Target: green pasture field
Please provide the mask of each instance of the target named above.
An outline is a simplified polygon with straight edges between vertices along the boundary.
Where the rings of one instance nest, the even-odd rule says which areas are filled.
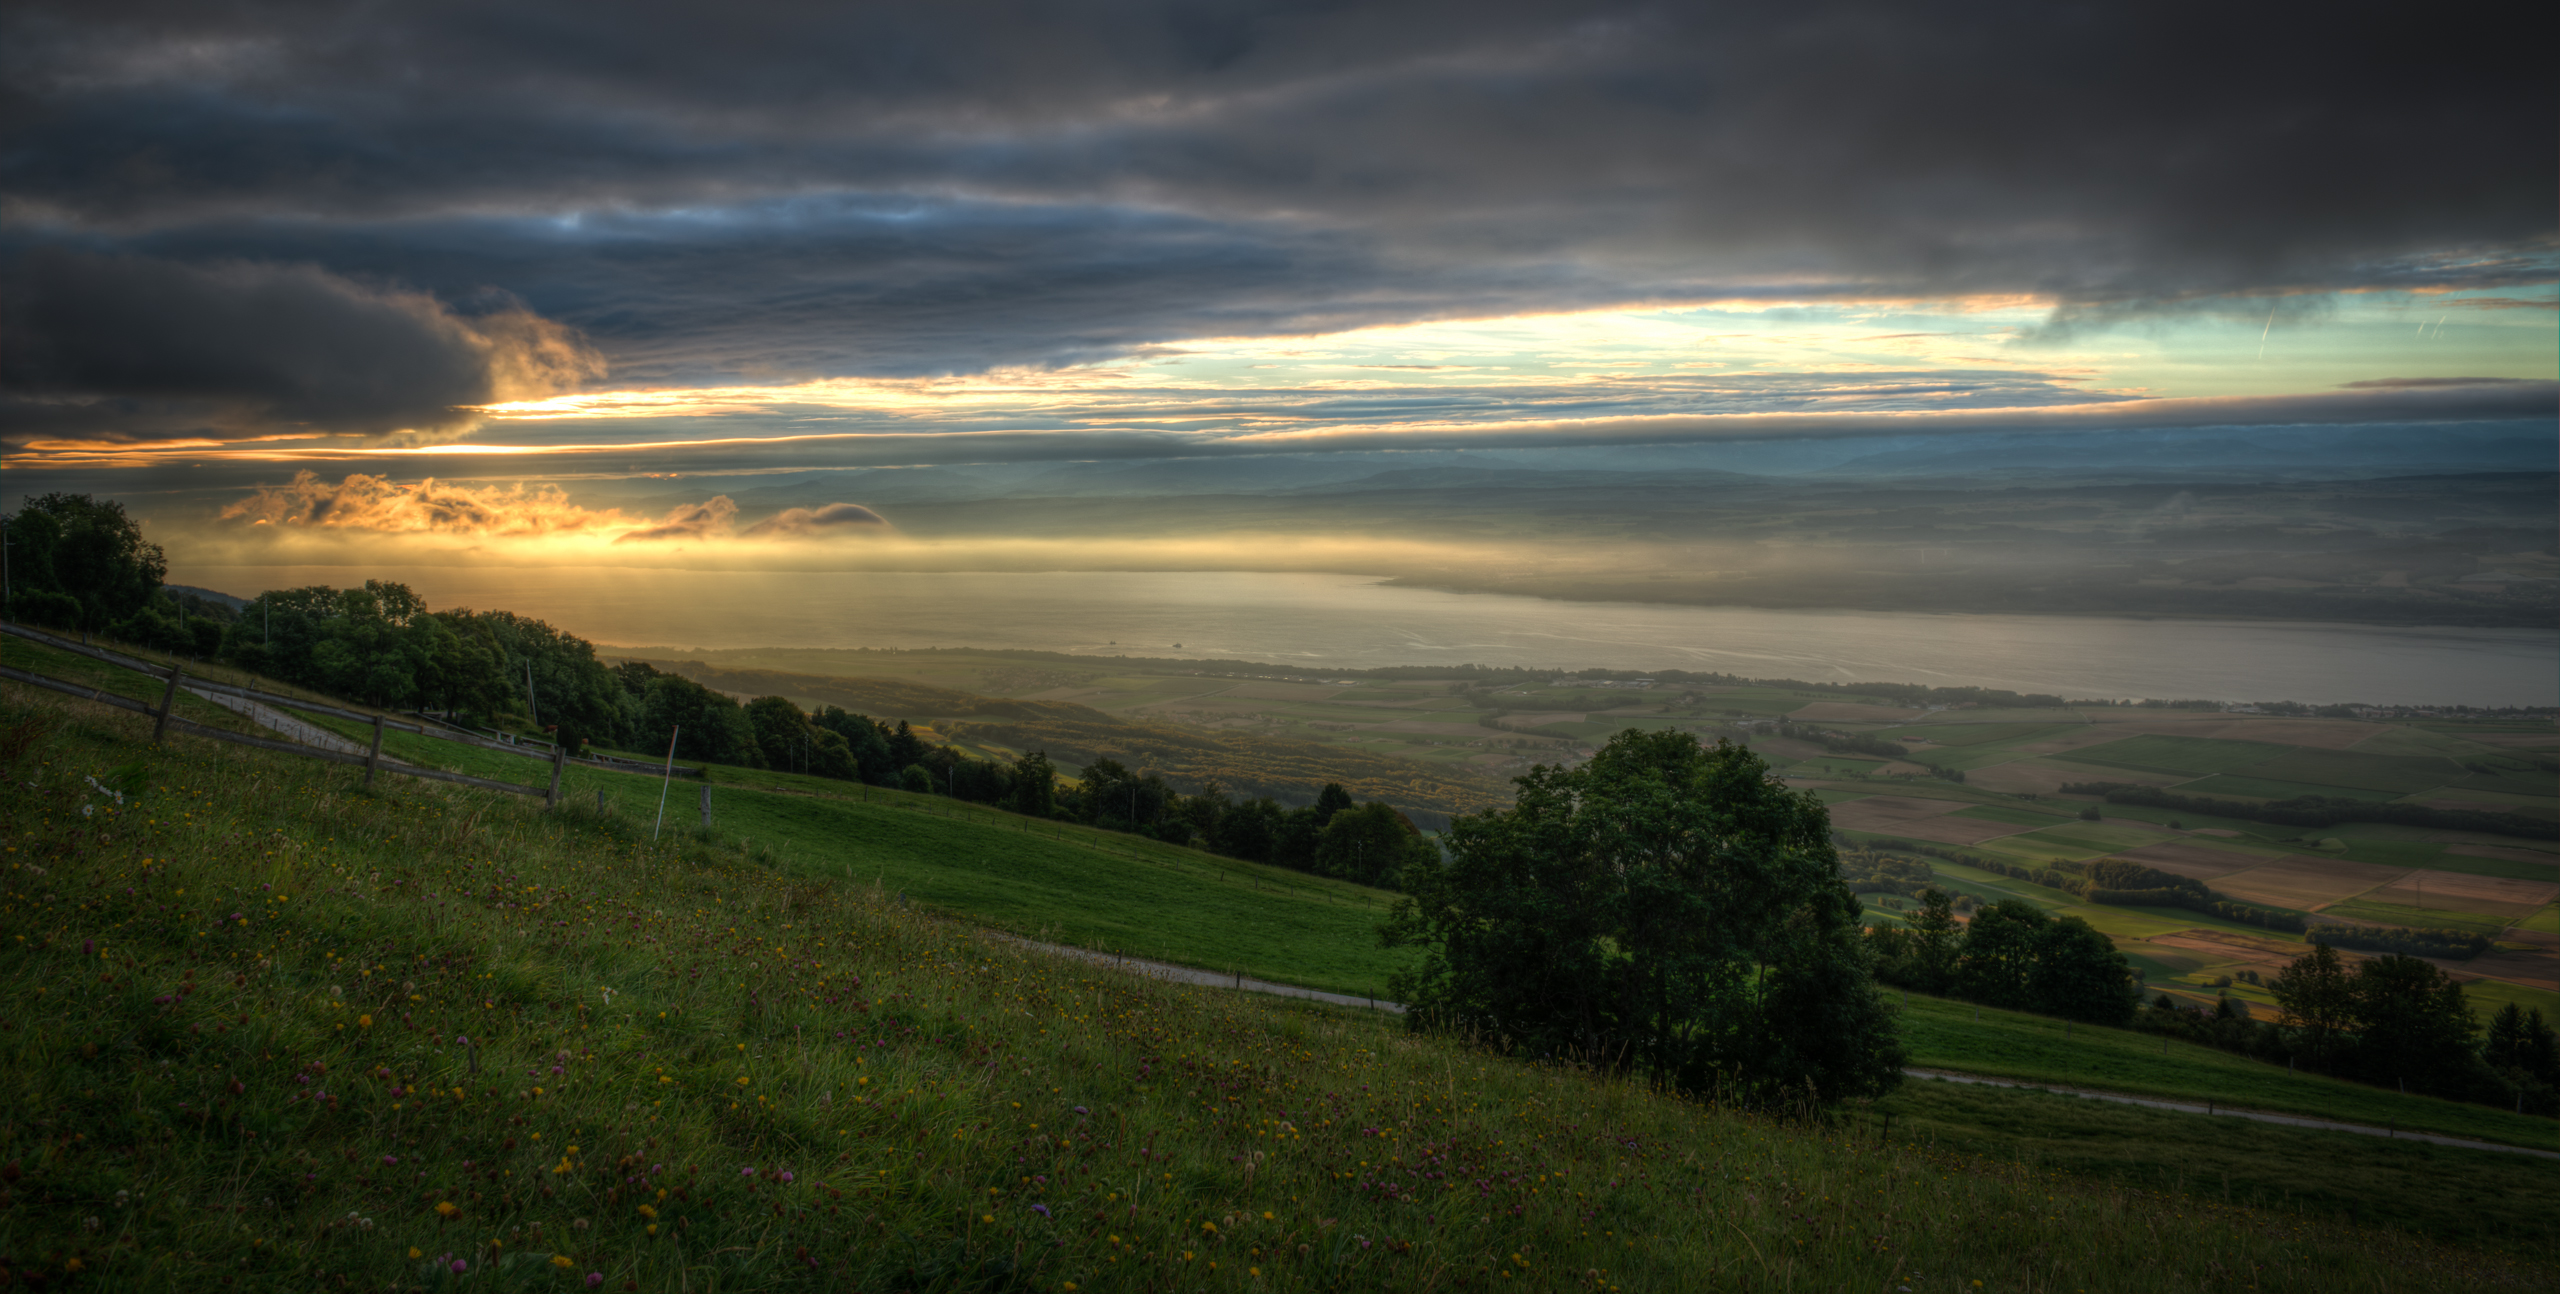
[[[0,664],[142,702],[156,710],[166,692],[165,677],[160,679],[11,635],[0,635]],[[180,688],[174,709],[175,716],[207,726],[237,732],[258,733],[264,731],[235,713]],[[115,651],[164,665],[166,660],[150,653],[130,651],[117,644]]]
[[[1834,756],[1822,756],[1799,762],[1782,770],[1787,776],[1857,776],[1872,775],[1885,766],[1885,761]]]
[[[2074,819],[2072,815],[2044,812],[2030,809],[1994,804],[1985,804],[1957,811],[1947,816],[1997,822],[2030,827],[2059,826]]]
[[[947,799],[794,774],[718,766],[708,772],[714,800],[712,834],[732,847],[769,850],[782,871],[867,885],[1019,935],[1351,994],[1379,994],[1403,956],[1378,947],[1375,931],[1393,897],[1386,892],[1078,825],[1047,822]],[[385,749],[431,766],[530,785],[547,785],[548,764],[482,748],[386,733]],[[572,766],[563,775],[563,798],[590,809],[602,790],[607,814],[645,828],[656,818],[659,778]],[[696,833],[702,781],[678,778],[668,790],[666,827],[675,836]],[[332,720],[341,732],[370,728]]]
[[[2074,850],[2086,855],[2104,854],[2151,844],[2164,843],[2171,839],[2158,833],[2083,821],[2067,820],[2061,823],[2033,831],[2010,839],[2019,843],[2032,842],[2038,846]]]
[[[2512,924],[2507,917],[2431,907],[2420,908],[2362,898],[2352,898],[2323,908],[2323,915],[2371,923],[2427,928],[2447,928],[2494,936]]]
[[[1965,772],[2025,760],[2016,748],[2024,742],[1997,742],[1971,746],[1940,749],[1927,752],[1927,762],[1940,766]],[[2096,781],[2105,777],[2105,773],[2093,773],[2087,770],[2072,770],[2077,776]]]
[[[2296,748],[2269,743],[2230,739],[2211,739],[2145,734],[2072,751],[2051,757],[2073,763],[2103,767],[2120,766],[2139,770],[2199,777],[2232,772],[2291,752]]]
[[[2389,756],[2303,748],[2234,771],[2251,778],[2397,794],[2408,794],[2462,779],[2466,772],[2451,760],[2438,756]]]
[[[1826,1127],[1738,1114],[1565,1068],[1517,1063],[1357,1012],[1139,980],[1035,954],[854,885],[831,884],[689,835],[654,846],[619,807],[544,815],[526,799],[399,779],[362,792],[351,769],[183,739],[152,753],[152,818],[69,849],[65,790],[0,804],[13,843],[61,859],[49,880],[15,873],[6,907],[36,939],[0,943],[0,998],[20,1005],[0,1042],[0,1100],[34,1115],[0,1124],[0,1158],[28,1166],[4,1223],[14,1266],[40,1272],[78,1256],[90,1282],[135,1293],[405,1286],[718,1291],[777,1287],[1270,1290],[1469,1284],[1680,1292],[1757,1279],[1823,1289],[1997,1281],[2031,1250],[2041,1272],[2091,1294],[2218,1287],[2239,1271],[2264,1291],[2538,1288],[2554,1278],[2552,1247],[2481,1230],[2421,1239],[2414,1216],[2357,1228],[2322,1212],[2246,1212],[2198,1181],[2173,1194],[1962,1151],[1954,1136],[1879,1145],[1855,1119]],[[29,756],[61,768],[116,765],[140,753],[140,721],[1,688],[0,725],[36,738]],[[627,1179],[638,1162],[684,1187],[639,1214]],[[1450,1179],[1405,1178],[1395,1165],[1426,1152]],[[83,1220],[114,1198],[117,1232],[91,1240]],[[185,971],[202,992],[173,1008],[164,1000]],[[97,883],[111,876],[152,892],[130,901]],[[2175,1171],[2166,1153],[2123,1173]]]
[[[2560,1021],[2560,993],[2527,987],[2502,981],[2482,979],[2464,983],[2465,995],[2475,1014],[2485,1020],[2509,1002],[2513,1002],[2522,1010],[2541,1010],[2547,1020]]]
[[[2560,903],[2548,904],[2516,923],[2513,928],[2549,934],[2560,934]]]
[[[2530,1249],[2544,1241],[2560,1203],[2560,1175],[2549,1161],[2524,1156],[2148,1109],[2053,1092],[1915,1079],[1876,1106],[1876,1115],[1892,1114],[1891,1137],[2133,1186],[2202,1197],[2242,1209],[2308,1212]]]
[[[2287,800],[2305,796],[2317,796],[2382,803],[2401,798],[2398,792],[2274,780],[2240,774],[2222,774],[2180,784],[2172,788],[2175,793],[2193,795],[2216,795],[2263,801]]]
[[[2461,794],[2488,792],[2541,801],[2539,806],[2544,813],[2552,812],[2555,793],[2560,793],[2560,775],[2538,770],[2514,770],[2495,773],[2470,773],[2441,784],[2446,792]]]
[[[1900,1017],[1912,1065],[2056,1084],[2085,1086],[2132,1094],[2226,1103],[2237,1107],[2551,1149],[2560,1129],[2553,1121],[2486,1107],[2400,1093],[2305,1072],[2154,1034],[2065,1023],[2049,1018],[1912,993]]]
[[[2410,725],[2425,731],[2458,735],[2475,732],[2498,733],[2536,733],[2560,736],[2560,723],[2541,719],[2490,719],[2486,720],[2419,720]]]
[[[2451,734],[2432,731],[2410,724],[2395,724],[2358,742],[2348,749],[2361,754],[2392,756],[2435,756],[2468,759],[2501,753],[2506,749]]]
[[[2465,783],[2455,783],[2445,787],[2404,797],[2403,802],[2415,802],[2433,799],[2455,799],[2499,806],[2514,811],[2544,816],[2560,813],[2560,799],[2551,794],[2537,795],[2521,794],[2472,786]]]
[[[2340,858],[2350,861],[2386,866],[2413,868],[2438,866],[2444,856],[2442,844],[2420,840],[2378,839],[2343,833],[2333,835],[2321,834],[2341,829],[2313,829],[2325,839],[2336,839],[2346,846],[2343,850],[2314,849],[2297,846],[2294,852]],[[2501,860],[2480,859],[2472,861],[2496,862]]]
[[[2439,870],[2486,876],[2527,880],[2560,881],[2560,865],[2505,859],[2487,858],[2445,852],[2427,861],[2426,866]]]
[[[1889,731],[1898,736],[1919,736],[1944,746],[1963,747],[1994,743],[2005,744],[2024,744],[2076,728],[2082,725],[1984,723],[1980,724],[1923,724],[1893,728]]]

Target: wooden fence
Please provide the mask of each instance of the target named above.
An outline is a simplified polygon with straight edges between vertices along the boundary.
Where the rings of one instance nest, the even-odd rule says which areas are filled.
[[[0,632],[167,682],[159,707],[96,687],[1,665],[0,677],[153,717],[155,742],[173,728],[210,739],[365,768],[367,785],[378,771],[544,798],[547,805],[557,805],[564,768],[571,764],[613,771],[697,775],[700,768],[649,764],[603,756],[571,758],[556,744],[544,754],[433,723],[412,724],[315,701],[199,679],[184,682],[189,691],[230,696],[250,703],[369,724],[373,734],[369,753],[361,755],[293,742],[256,737],[196,723],[173,714],[184,667],[161,666],[17,625],[0,623]],[[394,730],[541,761],[552,766],[547,787],[531,786],[382,760],[383,735]]]

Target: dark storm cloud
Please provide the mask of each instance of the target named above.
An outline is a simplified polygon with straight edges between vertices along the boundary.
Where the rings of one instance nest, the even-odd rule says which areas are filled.
[[[428,294],[367,286],[311,266],[224,262],[190,265],[155,259],[40,251],[6,264],[9,291],[0,301],[0,432],[15,442],[40,437],[142,440],[182,437],[234,438],[291,427],[332,434],[448,434],[473,424],[470,405],[558,389],[598,370],[575,335],[519,309],[465,319]]]
[[[640,374],[935,371],[1073,360],[1182,336],[1712,294],[2032,292],[2055,296],[2066,328],[2227,294],[2361,286],[2420,288],[2548,281],[2553,90],[2531,41],[2498,38],[2495,14],[2343,5],[2307,21],[2283,6],[1892,3],[1737,7],[1470,3],[696,3],[66,4],[21,1],[0,22],[0,207],[18,239],[317,260],[460,294],[495,285],[584,328]]]

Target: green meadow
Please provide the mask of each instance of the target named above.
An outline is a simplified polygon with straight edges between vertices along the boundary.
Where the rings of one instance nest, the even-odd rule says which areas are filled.
[[[1968,1144],[1986,1126],[2053,1139],[2065,1124],[2004,1118],[1995,1092],[1959,1109],[1914,1090],[1827,1122],[1728,1109],[1402,1031],[1376,1014],[1148,981],[1046,956],[890,896],[882,884],[820,879],[794,863],[801,841],[732,839],[716,784],[714,825],[659,835],[608,793],[606,810],[396,778],[184,737],[153,749],[143,720],[12,687],[0,690],[10,867],[0,874],[0,1056],[0,1159],[10,1166],[0,1237],[14,1275],[137,1291],[358,1289],[1393,1289],[2008,1288],[2028,1256],[2039,1283],[2106,1292],[2225,1289],[2237,1272],[2263,1290],[2489,1289],[2548,1283],[2557,1269],[2548,1231],[2513,1234],[2492,1207],[2469,1230],[2422,1234],[2423,1214],[2360,1226],[2327,1207],[2283,1209],[2174,1178],[2063,1165],[2045,1148]],[[140,766],[125,803],[102,802],[85,777]],[[883,804],[855,822],[885,833],[898,813],[925,829],[932,814]],[[2347,1156],[2383,1192],[2421,1179]],[[939,828],[993,844],[1003,829],[954,816]],[[2474,1185],[2495,1191],[2508,1167],[2474,1151]],[[967,870],[949,847],[928,868]]]

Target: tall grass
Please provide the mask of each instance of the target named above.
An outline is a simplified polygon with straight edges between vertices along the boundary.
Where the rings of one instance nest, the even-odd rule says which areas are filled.
[[[1871,1123],[1797,1126],[1400,1033],[1364,1014],[1149,981],[1046,958],[851,885],[769,870],[714,840],[649,840],[592,810],[547,814],[513,797],[405,782],[358,791],[353,772],[189,740],[155,751],[124,717],[7,689],[0,703],[0,1262],[11,1275],[137,1291],[244,1289],[1439,1289],[2440,1289],[2548,1286],[2549,1254],[2462,1250],[2409,1235],[2087,1181],[1876,1136]],[[84,779],[139,760],[145,789],[119,805]]]

